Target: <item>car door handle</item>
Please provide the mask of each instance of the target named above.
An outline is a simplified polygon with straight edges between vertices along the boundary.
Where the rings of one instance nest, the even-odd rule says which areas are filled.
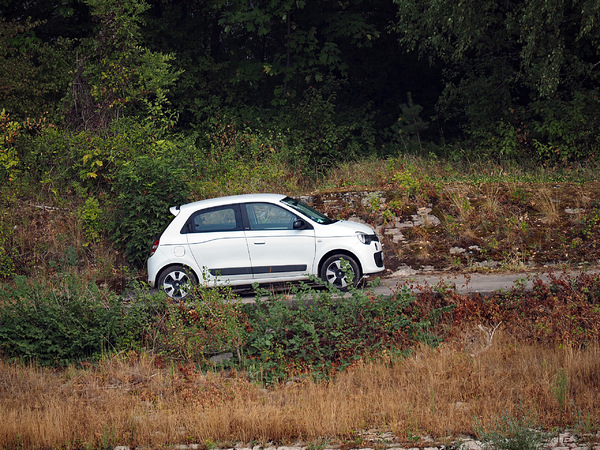
[[[254,244],[257,245],[263,245],[267,242],[263,241],[254,241]]]

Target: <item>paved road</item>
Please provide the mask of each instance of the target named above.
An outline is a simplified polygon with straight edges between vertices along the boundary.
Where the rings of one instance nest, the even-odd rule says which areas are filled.
[[[457,274],[440,273],[436,274],[425,274],[394,277],[382,279],[381,286],[376,288],[376,292],[382,294],[391,292],[392,289],[405,285],[416,291],[420,291],[428,287],[434,287],[438,285],[443,285],[455,288],[458,293],[487,293],[499,290],[506,290],[512,288],[517,283],[524,284],[528,287],[532,287],[532,278],[537,274],[533,273],[479,274],[481,273],[467,274]],[[547,279],[548,275],[540,274],[543,278]]]
[[[376,288],[377,293],[387,294],[399,286],[405,285],[416,291],[429,287],[433,287],[440,284],[454,287],[458,293],[488,293],[500,290],[508,290],[517,284],[524,285],[527,289],[533,286],[533,280],[538,277],[546,281],[550,278],[549,271],[545,272],[492,273],[485,274],[481,273],[466,274],[448,273],[426,274],[406,275],[394,276],[382,279],[382,285]],[[583,272],[572,270],[565,272],[553,269],[552,274],[558,277],[566,273],[571,276],[577,276]],[[600,274],[600,268],[586,269],[586,273]]]
[[[416,292],[430,288],[434,288],[442,283],[446,286],[455,288],[458,293],[479,293],[483,294],[501,290],[507,290],[519,283],[530,289],[533,284],[532,280],[538,276],[545,280],[549,279],[548,271],[545,272],[492,273],[483,274],[479,273],[468,274],[448,273],[436,273],[401,275],[394,275],[381,279],[381,284],[374,289],[377,294],[390,294],[402,286],[406,286]],[[255,294],[251,290],[240,293],[244,303],[254,302]],[[600,268],[587,269],[586,273],[600,274]],[[557,277],[566,272],[558,270],[552,270],[553,274]],[[572,276],[576,276],[582,272],[572,270],[567,273]],[[278,291],[285,293],[285,287]]]

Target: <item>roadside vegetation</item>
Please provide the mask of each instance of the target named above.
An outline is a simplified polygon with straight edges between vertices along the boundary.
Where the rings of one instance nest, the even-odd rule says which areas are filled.
[[[249,307],[238,304],[234,290],[201,289],[190,303],[179,304],[145,288],[143,263],[151,238],[167,222],[169,205],[206,196],[255,191],[276,191],[294,195],[348,190],[385,192],[389,200],[383,208],[374,200],[358,210],[335,211],[339,217],[357,216],[375,226],[410,216],[418,206],[433,206],[444,220],[440,226],[413,230],[405,245],[394,246],[383,238],[389,268],[395,264],[428,265],[467,271],[523,269],[529,256],[556,269],[594,266],[597,262],[599,208],[595,165],[591,162],[545,167],[532,164],[409,154],[347,162],[317,176],[302,175],[270,153],[252,161],[220,160],[208,178],[187,174],[157,155],[94,165],[97,177],[77,176],[67,158],[65,165],[33,164],[3,185],[0,310],[0,407],[4,412],[0,430],[0,444],[7,448],[109,448],[117,444],[156,446],[196,442],[210,448],[238,443],[263,445],[300,442],[317,447],[336,442],[349,447],[383,445],[385,433],[392,432],[401,443],[418,445],[426,435],[441,443],[455,442],[464,434],[492,440],[523,438],[534,444],[567,428],[592,441],[599,429],[599,336],[598,277],[561,278],[527,293],[520,288],[488,298],[461,297],[446,286],[433,287],[429,295],[416,297],[402,286],[394,296],[381,298],[364,289],[346,298],[327,290],[289,292]],[[446,256],[453,245],[487,247],[489,260],[502,262],[495,269],[477,268],[467,256]],[[315,303],[286,303],[311,294]],[[211,356],[225,355],[223,362],[211,362]],[[234,176],[243,166],[247,177]],[[49,173],[39,180],[39,168]],[[566,216],[565,207],[577,210]]]
[[[234,302],[231,291],[207,287],[199,290],[187,304],[175,303],[139,287],[124,298],[107,291],[70,285],[19,287],[4,297],[0,317],[4,357],[0,365],[0,405],[4,411],[0,431],[0,441],[5,448],[110,448],[115,445],[158,446],[180,443],[199,443],[207,448],[236,445],[287,445],[300,441],[307,445],[382,446],[385,433],[393,433],[395,441],[416,446],[426,437],[449,445],[463,435],[514,442],[520,438],[535,445],[567,428],[585,440],[595,440],[600,414],[598,396],[600,293],[599,276],[553,277],[547,285],[538,280],[530,293],[519,287],[487,297],[461,296],[448,287],[437,286],[417,298],[404,286],[391,296],[377,297],[369,289],[352,291],[347,298],[332,290],[302,288],[300,292],[271,295],[252,306]],[[215,354],[227,357],[217,361],[207,359]]]
[[[144,0],[68,0],[61,2],[4,2],[0,27],[0,448],[110,448],[116,444],[156,447],[195,442],[209,449],[222,445],[303,442],[313,450],[337,443],[343,447],[383,447],[388,431],[400,442],[420,445],[425,435],[440,443],[456,443],[462,434],[474,435],[501,448],[536,448],[541,441],[569,428],[584,440],[599,439],[600,281],[597,275],[560,275],[562,269],[589,269],[600,262],[599,104],[597,50],[600,39],[600,3],[594,0],[501,2],[492,0],[432,5],[416,0],[334,2],[302,1],[248,2]],[[152,241],[169,220],[169,206],[210,197],[250,192],[273,192],[314,198],[316,208],[337,218],[357,218],[379,229],[389,270],[408,267],[454,271],[553,270],[556,276],[526,292],[521,286],[486,297],[461,296],[442,283],[417,296],[404,285],[391,295],[377,296],[368,288],[343,294],[311,285],[294,285],[274,293],[259,290],[257,304],[243,305],[232,288],[199,287],[190,300],[179,304],[146,287],[144,264]],[[386,231],[412,217],[421,208],[428,208],[440,222],[402,230],[403,239]],[[327,195],[344,192],[360,196],[358,203],[324,201]]]

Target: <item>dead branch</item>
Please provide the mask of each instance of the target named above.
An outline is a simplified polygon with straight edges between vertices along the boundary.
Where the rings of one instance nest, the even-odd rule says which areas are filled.
[[[497,325],[492,328],[491,329],[487,327],[480,324],[478,326],[479,330],[484,334],[486,341],[486,345],[481,349],[474,353],[471,353],[471,356],[474,357],[488,350],[492,347],[493,339],[494,335],[499,326],[501,325],[502,321],[500,321]]]

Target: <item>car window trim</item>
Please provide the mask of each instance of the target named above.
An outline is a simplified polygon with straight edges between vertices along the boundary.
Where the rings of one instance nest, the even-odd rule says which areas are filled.
[[[181,234],[193,234],[216,233],[223,233],[240,231],[244,231],[244,222],[242,217],[240,204],[234,203],[236,204],[229,204],[216,206],[198,210],[193,212],[189,217],[179,233]],[[199,214],[206,213],[224,209],[233,209],[236,222],[236,226],[235,229],[221,230],[217,230],[195,231],[191,229],[194,218]]]
[[[297,210],[293,209],[289,209],[284,207],[279,203],[275,203],[262,201],[250,201],[239,204],[240,206],[243,223],[243,229],[247,231],[267,231],[269,230],[253,229],[251,225],[247,208],[248,205],[257,204],[262,204],[269,205],[275,207],[280,208],[294,216],[295,216],[295,220],[299,219],[303,219],[307,226],[302,230],[310,230],[314,229],[310,219],[301,214]],[[281,230],[274,230],[277,231],[299,231],[292,228],[291,229]]]
[[[339,221],[336,219],[331,219],[321,212],[299,200],[291,197],[286,197],[282,199],[281,198],[280,203],[286,205],[292,209],[296,215],[298,213],[307,218],[312,222],[317,223],[321,225],[330,225]],[[315,214],[316,218],[307,213]]]

